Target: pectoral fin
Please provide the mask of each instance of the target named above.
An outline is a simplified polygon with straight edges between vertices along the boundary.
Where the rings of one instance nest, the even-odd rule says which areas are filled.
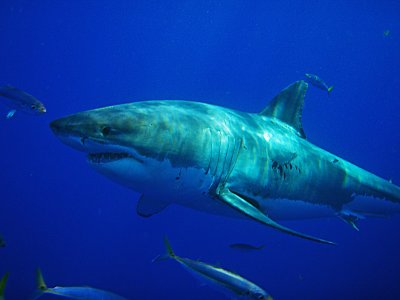
[[[165,200],[165,198],[161,197],[150,196],[146,195],[142,195],[139,200],[137,204],[137,208],[136,209],[138,214],[143,217],[149,217],[153,215],[158,213],[166,208],[170,203],[170,202]]]
[[[12,110],[11,110],[7,113],[6,118],[9,119],[13,117],[16,112],[16,110],[14,109]]]
[[[296,231],[292,230],[277,223],[271,219],[261,211],[247,201],[237,195],[233,193],[227,188],[222,188],[218,194],[220,200],[224,201],[225,203],[239,211],[245,215],[263,224],[271,227],[283,232],[306,239],[317,242],[327,244],[335,244],[335,243],[322,239],[308,235],[300,233]]]

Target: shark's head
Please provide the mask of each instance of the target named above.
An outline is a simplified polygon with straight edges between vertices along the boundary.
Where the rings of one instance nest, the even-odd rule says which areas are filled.
[[[152,179],[156,170],[155,161],[161,162],[164,158],[162,148],[165,144],[166,136],[170,130],[159,124],[165,124],[165,120],[168,116],[163,115],[163,111],[158,103],[149,101],[108,107],[82,112],[53,121],[50,126],[55,135],[59,137],[62,142],[76,149],[87,153],[88,161],[96,170],[121,183],[137,190]]]

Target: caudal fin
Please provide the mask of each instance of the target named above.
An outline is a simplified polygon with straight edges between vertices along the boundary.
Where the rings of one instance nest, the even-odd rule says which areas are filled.
[[[177,257],[176,256],[171,246],[167,237],[165,235],[164,240],[164,242],[166,247],[167,253],[166,253],[169,257],[173,258]]]
[[[37,289],[34,293],[31,298],[31,300],[35,300],[41,297],[48,290],[47,286],[45,282],[42,274],[40,268],[37,269],[36,278],[36,285]]]
[[[47,290],[48,289],[43,277],[42,273],[41,272],[40,268],[37,269],[37,274],[36,278],[37,288],[39,291],[43,291],[43,292]]]
[[[333,90],[334,86],[331,86],[327,89],[329,96],[332,90]]]
[[[162,255],[159,255],[152,260],[152,263],[161,261],[166,260],[171,258],[175,258],[177,257],[174,252],[171,246],[167,237],[166,235],[164,238],[164,242],[166,249],[166,253]]]
[[[0,281],[0,299],[4,300],[4,292],[8,278],[9,274],[8,272],[4,274]]]

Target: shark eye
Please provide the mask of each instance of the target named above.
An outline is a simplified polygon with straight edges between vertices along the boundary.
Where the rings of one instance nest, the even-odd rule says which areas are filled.
[[[36,109],[36,106],[35,105],[31,105],[31,109]]]
[[[107,126],[105,127],[101,130],[103,136],[106,136],[110,133],[111,129],[111,128]]]

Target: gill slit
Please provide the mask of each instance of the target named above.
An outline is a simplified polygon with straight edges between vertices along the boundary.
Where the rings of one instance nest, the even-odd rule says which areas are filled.
[[[228,181],[236,164],[243,142],[241,138],[237,139],[234,137],[228,135],[224,135],[221,131],[217,131],[219,144],[218,149],[218,154],[216,157],[214,156],[213,141],[216,137],[212,133],[210,144],[212,149],[211,154],[211,162],[213,159],[213,155],[216,160],[215,168],[212,173],[213,179],[213,183],[211,184],[210,191],[214,193],[224,187]]]

